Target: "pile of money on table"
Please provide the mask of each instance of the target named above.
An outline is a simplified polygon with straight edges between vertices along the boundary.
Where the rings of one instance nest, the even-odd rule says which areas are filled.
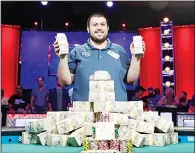
[[[163,146],[171,144],[178,144],[178,133],[174,132],[174,127],[173,122],[170,122],[160,117],[156,111],[143,112],[143,101],[115,101],[115,97],[114,82],[106,71],[96,71],[89,79],[89,101],[74,101],[72,111],[48,112],[46,118],[26,122],[26,132],[22,132],[22,140],[23,144],[38,144],[52,146],[68,146],[66,145],[77,147],[83,146],[83,150],[82,153],[115,153],[120,152],[125,153],[129,153],[133,152],[133,147],[152,146]]]

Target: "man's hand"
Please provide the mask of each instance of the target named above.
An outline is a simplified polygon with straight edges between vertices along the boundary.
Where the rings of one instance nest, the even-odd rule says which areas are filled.
[[[60,51],[59,45],[58,41],[55,41],[53,45],[55,50],[55,53],[61,58],[65,58],[63,57],[67,54],[61,54]],[[60,44],[64,46],[63,47],[65,50],[69,50],[69,46],[68,42],[63,41],[63,44]],[[65,48],[66,48],[67,49],[65,49]]]

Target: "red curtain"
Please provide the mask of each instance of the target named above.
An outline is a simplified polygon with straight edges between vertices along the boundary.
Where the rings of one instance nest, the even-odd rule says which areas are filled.
[[[146,90],[149,86],[153,86],[151,87],[162,89],[162,85],[161,81],[162,77],[161,78],[162,72],[161,63],[160,56],[161,58],[160,45],[160,32],[159,28],[141,28],[143,29],[139,29],[140,34],[145,42],[146,46],[146,51],[144,56],[145,57],[141,59],[140,80],[140,85],[142,85]]]
[[[194,29],[194,25],[189,25],[187,26],[175,26],[174,29],[174,39],[175,59],[175,68],[176,74],[175,78],[176,84],[176,95],[179,95],[181,91],[186,91],[188,94],[188,96],[190,99],[195,92],[194,81],[195,76],[194,73],[195,69],[194,54]]]
[[[194,25],[190,25],[186,26],[174,26],[174,43],[175,63],[174,61],[175,67],[176,94],[178,97],[181,91],[186,91],[188,94],[188,99],[189,97],[190,99],[195,92],[195,77],[194,73],[195,69],[194,48]],[[146,44],[146,52],[143,59],[141,60],[140,79],[140,84],[145,88],[151,86],[155,88],[157,87],[158,88],[162,89],[162,69],[161,65],[160,32],[160,28],[141,28],[143,29],[139,29],[140,34],[143,38]]]
[[[5,93],[5,97],[9,97],[8,98],[13,94],[15,93],[17,82],[18,84],[18,71],[19,53],[19,46],[20,28],[19,26],[1,25],[2,38],[1,42],[2,44],[2,48],[1,67],[2,72],[1,76],[2,88],[3,88]]]

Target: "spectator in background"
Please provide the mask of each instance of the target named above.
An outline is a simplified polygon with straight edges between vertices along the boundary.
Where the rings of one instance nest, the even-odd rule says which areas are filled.
[[[49,90],[44,87],[44,78],[42,77],[38,77],[37,80],[38,88],[34,89],[33,90],[31,96],[31,106],[33,113],[46,113],[48,109],[48,104],[49,94]]]
[[[132,101],[141,101],[142,100],[141,97],[146,90],[147,89],[145,89],[141,86],[137,86],[135,90],[135,94],[132,98]],[[148,106],[146,101],[143,101],[143,107],[144,111],[148,109]]]
[[[151,99],[155,97],[155,96],[153,87],[148,87],[148,95],[147,95],[143,97],[142,98],[143,101],[153,100]]]
[[[50,90],[49,95],[49,111],[65,111],[69,110],[66,108],[68,107],[70,103],[70,99],[69,95],[68,90],[62,87],[59,82],[58,78],[56,78],[56,87]]]
[[[194,113],[195,111],[195,93],[192,97],[192,100],[190,106],[189,104],[189,108],[188,112],[190,113]]]
[[[1,124],[2,126],[6,126],[6,120],[8,109],[8,98],[5,98],[4,95],[4,91],[1,87]]]
[[[160,99],[164,96],[160,95],[160,89],[159,88],[155,88],[154,90],[155,96],[152,100],[152,105],[155,107]]]
[[[8,101],[9,105],[9,110],[13,113],[24,113],[24,111],[27,111],[30,105],[30,99],[27,98],[23,92],[23,88],[22,85],[18,85],[16,88],[16,94],[12,95]]]
[[[141,101],[141,97],[146,90],[147,89],[145,89],[141,86],[137,86],[135,90],[135,94],[132,99],[132,101]]]
[[[174,90],[171,88],[166,88],[165,92],[165,96],[164,96],[158,101],[157,105],[173,105],[177,106],[180,105],[179,100],[175,94]]]
[[[4,97],[4,89],[1,88],[1,105],[5,105],[4,106],[6,105],[7,107],[8,103],[8,98],[6,97]]]
[[[187,94],[185,91],[182,91],[180,95],[180,98],[179,99],[181,107],[188,107],[188,103]]]

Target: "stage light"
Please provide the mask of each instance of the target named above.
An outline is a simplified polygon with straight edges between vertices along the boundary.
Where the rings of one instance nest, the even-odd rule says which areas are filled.
[[[165,43],[164,46],[165,48],[169,48],[169,43]]]
[[[165,31],[164,29],[164,34],[167,35],[169,34],[170,29],[166,29]]]
[[[170,67],[166,67],[165,70],[166,73],[169,73],[170,71]]]
[[[165,61],[169,61],[170,60],[170,56],[166,55],[164,58]]]
[[[112,1],[108,1],[107,4],[108,7],[112,7],[113,6],[113,2]]]
[[[38,22],[34,22],[34,25],[37,26],[38,24]]]
[[[166,17],[162,20],[166,23],[170,22],[169,21],[169,18],[167,17]]]
[[[170,81],[166,81],[165,84],[166,87],[170,87],[171,85]]]
[[[46,1],[42,1],[41,4],[43,5],[47,5],[49,3]]]
[[[68,27],[69,25],[68,21],[67,23],[66,21],[65,26]]]
[[[126,26],[126,24],[123,23],[122,26],[124,29]]]

